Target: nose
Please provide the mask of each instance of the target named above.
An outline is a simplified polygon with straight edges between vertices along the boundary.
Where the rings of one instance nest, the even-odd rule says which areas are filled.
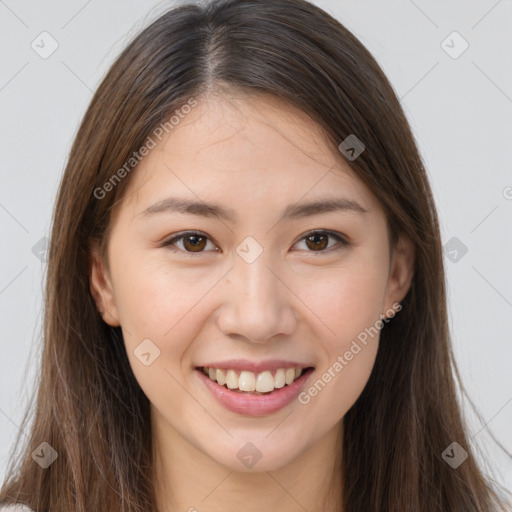
[[[249,263],[235,253],[233,267],[226,277],[222,286],[223,301],[218,318],[218,328],[227,336],[234,337],[251,343],[265,343],[280,336],[288,336],[295,330],[296,320],[293,302],[297,300],[289,285],[285,280],[282,268],[280,273],[278,266],[272,263],[264,251],[255,261]]]

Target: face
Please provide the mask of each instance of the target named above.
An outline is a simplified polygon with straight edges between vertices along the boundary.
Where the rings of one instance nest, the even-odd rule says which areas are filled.
[[[204,98],[140,161],[113,218],[107,253],[109,268],[95,255],[91,272],[91,289],[105,322],[122,327],[127,353],[135,376],[150,402],[155,431],[168,433],[174,440],[235,471],[253,471],[245,456],[262,456],[253,470],[273,470],[297,459],[336,428],[363,390],[373,366],[378,346],[377,329],[383,316],[393,316],[393,304],[405,297],[412,275],[412,250],[402,238],[391,256],[385,215],[376,198],[328,145],[319,128],[304,114],[272,97],[229,98],[215,96]],[[330,201],[330,207],[305,206]],[[185,202],[200,204],[187,210]]]

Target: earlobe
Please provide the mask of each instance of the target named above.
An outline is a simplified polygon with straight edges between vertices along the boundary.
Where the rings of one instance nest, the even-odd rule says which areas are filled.
[[[120,324],[111,281],[109,274],[101,257],[95,248],[90,254],[89,263],[89,280],[90,290],[96,306],[104,321],[109,325],[113,327],[119,326]]]
[[[390,273],[388,281],[386,298],[385,303],[386,309],[391,309],[394,303],[400,303],[407,294],[410,288],[414,273],[415,249],[414,245],[410,239],[404,235],[400,235],[393,251]]]

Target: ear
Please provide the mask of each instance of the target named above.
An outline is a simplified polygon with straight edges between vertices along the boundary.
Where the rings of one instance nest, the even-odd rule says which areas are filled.
[[[90,254],[89,263],[89,278],[90,290],[97,308],[105,322],[112,327],[116,327],[120,325],[118,312],[116,304],[110,275],[101,256],[97,248],[94,248]]]
[[[399,303],[407,295],[414,275],[415,249],[414,245],[409,238],[401,234],[393,250],[387,287],[385,301],[385,311],[392,309],[394,303]]]

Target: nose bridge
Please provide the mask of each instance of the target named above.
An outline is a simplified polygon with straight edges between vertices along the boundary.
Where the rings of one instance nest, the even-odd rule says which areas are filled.
[[[255,255],[255,249],[251,246],[248,253],[240,255],[243,246],[237,250],[238,255],[235,258],[234,267],[233,284],[235,285],[237,301],[241,304],[249,303],[247,305],[256,310],[266,305],[270,306],[278,302],[281,295],[279,288],[283,284],[276,278],[276,271],[272,267],[276,266],[272,260],[270,250],[264,250],[263,247],[260,253]]]
[[[272,256],[269,250],[258,250],[253,241],[248,241],[248,245],[240,244],[234,257],[233,269],[228,278],[228,286],[226,302],[228,306],[225,310],[221,322],[221,327],[225,334],[235,334],[242,335],[252,341],[264,341],[276,335],[288,332],[291,327],[292,314],[287,299],[286,287],[279,277],[279,266],[272,261]]]

